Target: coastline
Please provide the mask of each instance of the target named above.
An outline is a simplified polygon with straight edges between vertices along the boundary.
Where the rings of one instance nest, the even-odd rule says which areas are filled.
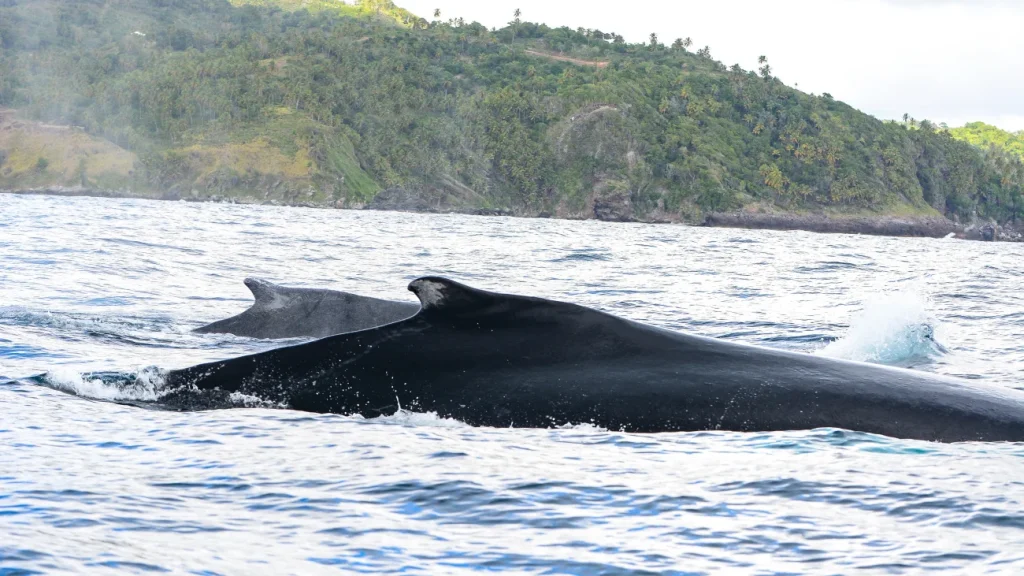
[[[953,237],[959,239],[985,241],[1024,242],[1024,231],[992,222],[976,222],[966,225],[954,222],[942,216],[858,215],[794,212],[753,212],[735,211],[710,213],[700,222],[667,221],[663,218],[628,220],[639,223],[670,223],[719,228],[731,228],[847,234],[856,234],[897,237],[925,237],[938,238]],[[553,217],[549,215],[523,215],[500,210],[478,209],[421,210],[393,209],[371,206],[365,207],[343,206],[332,203],[305,202],[259,201],[254,198],[238,198],[214,196],[182,198],[175,194],[160,195],[139,193],[128,190],[112,190],[60,186],[21,190],[0,189],[0,194],[159,200],[334,209],[397,211],[417,213],[442,213],[489,216],[540,217]],[[601,211],[595,211],[593,218],[574,217],[564,218],[573,220],[590,219],[622,222],[622,218],[602,218]]]
[[[958,239],[1017,242],[1024,241],[1020,232],[1009,227],[1001,226],[993,222],[979,222],[964,226],[941,216],[915,216],[879,215],[875,216],[790,213],[755,213],[734,212],[730,213],[714,213],[707,216],[705,225],[715,227],[781,230],[799,230],[822,233],[837,233],[903,237],[920,237],[943,238],[952,236]]]

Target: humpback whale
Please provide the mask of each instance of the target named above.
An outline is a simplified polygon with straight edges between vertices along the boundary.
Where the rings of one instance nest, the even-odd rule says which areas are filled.
[[[420,310],[419,304],[385,300],[332,290],[283,287],[260,279],[246,278],[245,284],[253,294],[256,303],[242,314],[195,329],[196,333],[220,333],[262,339],[319,338],[381,326],[411,317]]]
[[[434,413],[473,425],[501,427],[549,427],[571,423],[590,423],[613,430],[648,432],[725,430],[746,432],[840,428],[901,438],[948,442],[973,441],[1024,441],[1024,392],[906,370],[757,347],[660,329],[573,304],[478,290],[444,278],[426,276],[409,285],[421,302],[421,310],[413,317],[384,326],[167,373],[168,388],[247,393],[305,411],[376,416],[392,414],[400,408]]]

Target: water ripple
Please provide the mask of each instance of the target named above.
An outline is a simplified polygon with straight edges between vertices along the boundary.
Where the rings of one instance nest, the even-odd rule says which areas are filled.
[[[203,413],[179,413],[135,408],[159,391],[162,370],[269,349],[281,343],[191,333],[199,325],[238,313],[252,300],[241,279],[255,275],[307,286],[328,286],[385,298],[408,299],[407,282],[424,274],[445,274],[487,288],[574,301],[655,325],[799,351],[913,366],[943,374],[964,374],[999,385],[1020,386],[1024,369],[1019,286],[1024,247],[950,241],[657,226],[78,198],[0,196],[0,469],[0,574],[171,572],[205,574],[369,572],[597,574],[822,573],[1022,573],[1024,560],[1024,445],[937,445],[838,430],[745,434],[726,432],[632,435],[580,424],[547,431],[475,428],[431,415],[406,412],[375,419],[294,413],[235,398],[228,405],[253,408]]]

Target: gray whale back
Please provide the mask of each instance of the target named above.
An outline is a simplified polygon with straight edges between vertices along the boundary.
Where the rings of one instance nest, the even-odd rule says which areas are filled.
[[[332,290],[284,287],[260,279],[246,278],[245,283],[255,298],[254,304],[242,314],[195,329],[196,333],[220,333],[262,339],[319,338],[381,326],[409,318],[416,314],[420,308],[418,304],[385,300]]]
[[[415,280],[409,287],[419,298],[423,309],[413,317],[395,324],[168,373],[167,383],[171,388],[248,393],[304,411],[380,416],[394,413],[400,407],[454,418],[472,425],[503,427],[548,427],[572,423],[591,423],[613,430],[648,432],[717,430],[766,431],[836,428],[930,441],[1024,441],[1024,392],[906,370],[757,347],[664,330],[572,304],[480,291],[440,277]]]

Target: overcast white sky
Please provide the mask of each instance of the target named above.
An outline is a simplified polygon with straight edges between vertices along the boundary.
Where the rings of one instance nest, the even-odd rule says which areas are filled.
[[[767,55],[775,74],[788,84],[818,94],[825,92],[881,119],[901,118],[905,112],[916,118],[958,125],[978,119],[1012,131],[1024,129],[1024,0],[632,0],[628,2],[601,0],[397,0],[397,4],[431,20],[434,8],[441,8],[444,18],[461,17],[493,27],[506,24],[517,6],[523,11],[523,19],[558,26],[593,28],[621,34],[633,42],[644,40],[655,31],[663,43],[687,35],[694,40],[694,48],[710,45],[713,58],[755,70],[758,55]]]

